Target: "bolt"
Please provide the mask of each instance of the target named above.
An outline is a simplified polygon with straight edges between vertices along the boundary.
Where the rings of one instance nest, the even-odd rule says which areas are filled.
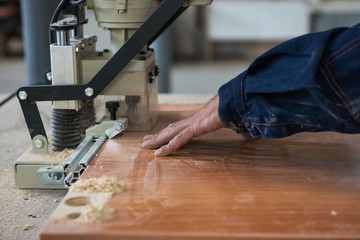
[[[63,175],[61,172],[54,172],[52,176],[52,178],[56,181],[58,181],[62,179]]]
[[[122,131],[123,129],[123,124],[119,123],[115,125],[115,130],[118,131]]]
[[[18,97],[22,100],[26,100],[28,96],[26,92],[27,91],[21,91],[18,93]]]
[[[149,82],[152,83],[155,81],[155,76],[151,71],[149,74]]]
[[[160,69],[158,65],[156,65],[155,68],[155,76],[158,76],[160,73]]]
[[[47,72],[46,74],[46,78],[50,83],[52,80],[52,72]]]
[[[38,139],[34,141],[34,144],[36,148],[41,149],[44,145],[43,141],[39,139]]]
[[[119,101],[107,101],[106,104],[106,108],[109,110],[110,114],[110,119],[112,120],[116,120],[116,112],[119,107]]]
[[[75,50],[77,54],[79,51],[79,47],[76,47]]]
[[[91,88],[89,87],[85,89],[85,95],[89,97],[93,96],[94,92],[95,91]]]

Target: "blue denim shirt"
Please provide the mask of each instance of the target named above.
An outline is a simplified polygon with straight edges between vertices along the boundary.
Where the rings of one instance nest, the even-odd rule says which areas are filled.
[[[278,138],[288,136],[295,133],[307,131],[335,131],[345,133],[360,133],[360,24],[350,28],[338,28],[327,31],[308,34],[285,42],[271,49],[259,57],[250,65],[248,69],[224,85],[219,90],[220,101],[218,110],[220,118],[225,125],[239,133],[247,132],[254,136],[262,135],[267,138]]]

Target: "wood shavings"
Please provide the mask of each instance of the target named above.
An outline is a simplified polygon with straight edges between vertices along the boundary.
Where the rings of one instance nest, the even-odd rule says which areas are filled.
[[[60,164],[63,162],[73,153],[74,149],[65,149],[62,151],[57,152],[51,151],[50,150],[48,154],[33,154],[31,148],[29,153],[26,157],[28,161],[47,161],[60,162]]]
[[[89,206],[80,213],[70,213],[68,214],[60,212],[55,213],[50,216],[51,221],[57,222],[67,220],[72,220],[79,223],[101,223],[105,221],[108,221],[113,219],[115,215],[115,213],[114,209],[108,206],[104,205],[100,205],[96,206]]]
[[[50,219],[55,222],[62,221],[72,221],[82,223],[99,223],[113,219],[115,215],[115,210],[107,205],[108,200],[115,194],[124,192],[125,185],[123,182],[119,182],[116,177],[102,177],[100,178],[80,179],[70,187],[69,192],[71,192],[72,196],[64,201],[64,205],[62,209],[52,214]],[[84,197],[84,192],[87,193]]]
[[[97,206],[90,206],[85,209],[75,221],[77,222],[86,223],[99,223],[110,220],[114,218],[114,209],[108,206],[99,205]]]
[[[74,211],[67,212],[61,211],[56,212],[51,215],[50,219],[55,222],[63,221],[67,220],[68,221],[72,221],[80,223],[101,223],[105,221],[112,220],[115,216],[115,210],[105,204],[101,204],[91,205],[91,204],[81,209],[80,208],[74,209]]]
[[[25,224],[23,228],[23,231],[27,231],[30,230],[30,229],[35,227],[35,224]]]
[[[124,191],[125,184],[123,182],[119,182],[116,177],[103,177],[101,178],[92,178],[83,180],[81,179],[79,180],[70,187],[69,191],[72,192],[79,192],[98,193],[109,193],[112,195],[118,193],[120,193]]]
[[[55,222],[56,222],[68,219],[68,218],[67,214],[60,212],[57,212],[53,213],[50,217],[50,219],[54,221]]]

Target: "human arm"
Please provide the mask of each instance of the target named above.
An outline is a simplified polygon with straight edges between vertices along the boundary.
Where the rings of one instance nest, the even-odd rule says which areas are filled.
[[[360,24],[350,28],[338,28],[323,32],[308,34],[288,41],[273,48],[255,60],[247,70],[224,85],[219,90],[219,95],[213,99],[191,118],[183,120],[165,129],[158,134],[144,137],[143,148],[161,148],[154,153],[158,156],[165,156],[185,144],[193,137],[215,130],[225,125],[239,133],[248,133],[252,136],[263,136],[267,138],[279,138],[306,131],[335,131],[345,133],[360,133]],[[206,118],[212,110],[212,115],[211,122]],[[196,123],[204,128],[196,128]]]

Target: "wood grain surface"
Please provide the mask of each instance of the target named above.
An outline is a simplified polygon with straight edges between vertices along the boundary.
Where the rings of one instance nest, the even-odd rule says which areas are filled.
[[[116,138],[107,141],[81,178],[115,176],[126,184],[126,191],[111,198],[107,204],[114,208],[116,216],[113,220],[99,224],[91,224],[77,223],[72,220],[55,222],[50,219],[40,235],[41,240],[86,239],[266,239],[360,239],[360,135],[347,135],[327,132],[321,133],[303,133],[279,140],[260,139],[249,141],[227,129],[223,129],[194,140],[169,157],[154,157],[153,150],[141,150],[141,139],[147,132],[127,132]],[[162,105],[157,126],[150,132],[157,132],[168,124],[191,115],[198,105]],[[69,192],[56,211],[61,211],[66,208],[65,200],[72,196]]]

